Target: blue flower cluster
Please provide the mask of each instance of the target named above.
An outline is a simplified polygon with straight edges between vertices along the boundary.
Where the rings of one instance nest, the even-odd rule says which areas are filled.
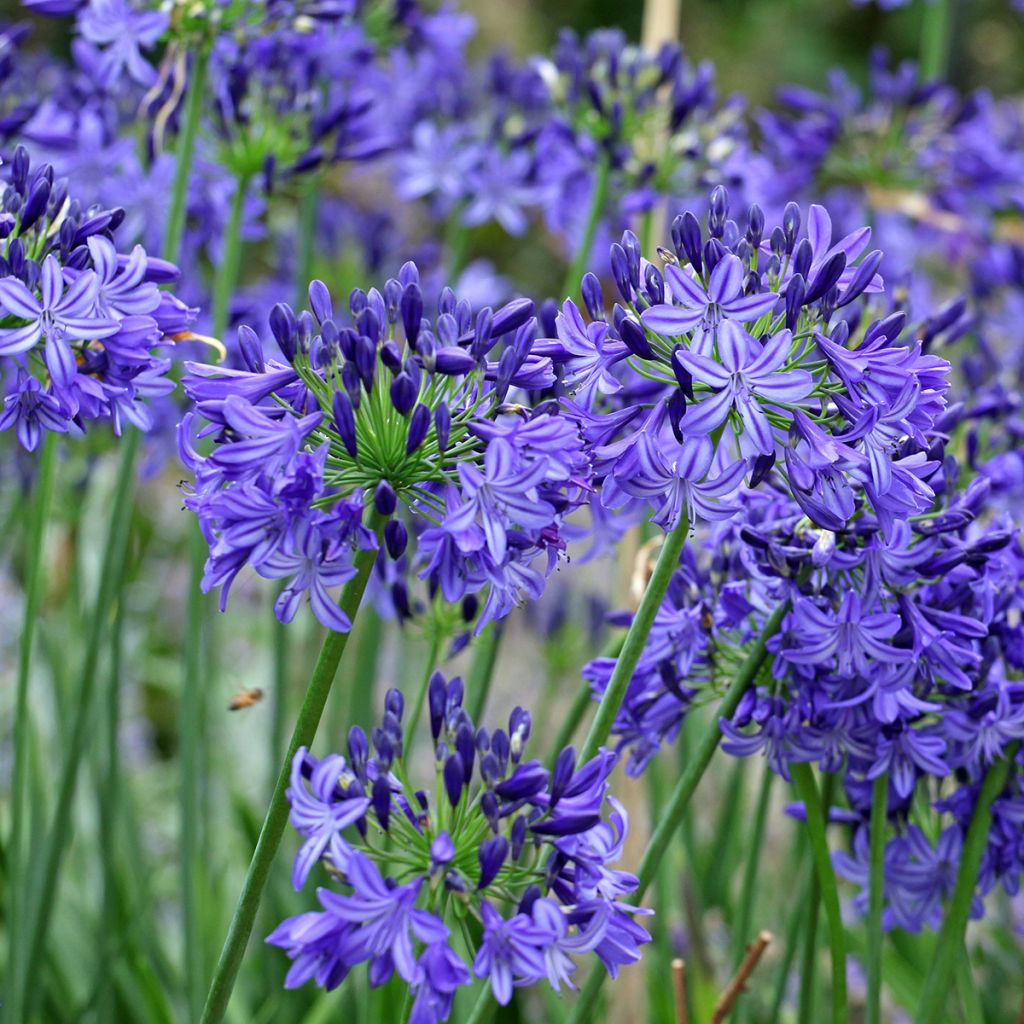
[[[286,920],[266,940],[285,949],[293,961],[286,985],[293,988],[312,980],[326,989],[336,988],[356,965],[367,963],[370,986],[379,986],[396,974],[411,988],[411,1022],[432,1024],[449,1019],[454,993],[475,975],[488,981],[499,1004],[508,1004],[514,987],[547,980],[554,989],[573,987],[574,957],[593,953],[614,977],[621,965],[636,961],[649,935],[634,917],[646,912],[623,902],[638,885],[636,877],[611,866],[620,857],[628,829],[626,810],[609,792],[608,779],[617,757],[605,751],[578,768],[574,748],[562,750],[551,773],[538,761],[523,759],[531,728],[530,714],[516,707],[505,730],[477,728],[462,705],[463,683],[434,673],[427,694],[437,782],[433,795],[413,787],[404,754],[413,722],[403,727],[404,698],[396,689],[387,693],[383,723],[372,731],[372,745],[358,726],[349,731],[347,758],[337,753],[319,761],[302,748],[293,761],[290,795],[292,824],[305,839],[294,864],[293,884],[300,889],[320,861],[334,884],[317,890],[321,908]]]
[[[204,586],[222,586],[222,607],[236,574],[247,564],[265,578],[288,579],[276,606],[281,621],[291,621],[304,595],[325,627],[345,632],[351,624],[327,591],[353,576],[356,552],[378,546],[374,530],[363,523],[364,507],[373,506],[387,555],[396,560],[405,554],[412,529],[417,530],[414,569],[450,602],[486,591],[476,628],[507,614],[524,595],[537,598],[566,545],[560,530],[564,517],[586,498],[590,466],[575,422],[550,401],[533,405],[512,401],[511,390],[538,391],[555,383],[551,360],[534,351],[536,324],[530,301],[517,300],[495,311],[486,308],[476,315],[448,289],[441,295],[435,319],[426,317],[416,266],[408,264],[380,290],[352,291],[348,320],[336,320],[327,287],[317,280],[308,288],[312,312],[276,305],[269,322],[285,361],[266,358],[254,331],[241,327],[239,345],[246,369],[234,370],[190,362],[183,386],[196,407],[181,425],[182,455],[196,479],[185,503],[197,513],[211,547]],[[195,418],[206,422],[199,435],[214,438],[213,451],[203,456],[191,443]]]
[[[14,430],[22,446],[31,451],[38,446],[45,432],[83,432],[91,421],[109,421],[118,435],[127,421],[145,431],[151,422],[146,400],[171,392],[170,359],[154,355],[154,349],[186,337],[197,312],[157,286],[177,280],[177,267],[148,256],[141,246],[120,254],[113,238],[124,213],[119,209],[85,208],[69,194],[68,181],[56,177],[49,164],[33,168],[26,150],[18,146],[0,186],[0,430]]]
[[[693,213],[682,214],[673,224],[674,253],[664,252],[665,274],[642,256],[635,236],[627,232],[612,249],[612,272],[622,300],[607,320],[599,281],[589,274],[583,285],[590,326],[570,299],[556,320],[558,338],[543,350],[564,367],[563,381],[593,453],[603,507],[628,510],[617,527],[632,520],[629,511],[653,507],[654,521],[671,531],[682,521],[730,519],[738,510],[734,498],[745,479],[752,487],[775,472],[813,523],[831,530],[842,530],[864,501],[874,510],[888,534],[897,522],[928,508],[934,495],[927,481],[941,466],[929,456],[929,436],[946,403],[949,363],[924,352],[920,343],[900,340],[906,317],[899,314],[868,322],[855,300],[883,288],[876,270],[882,254],[873,252],[857,263],[871,236],[866,228],[833,242],[830,218],[822,207],[811,207],[806,236],[800,237],[801,213],[794,203],[787,207],[782,225],[767,231],[761,209],[752,206],[744,227],[729,219],[725,191],[719,187],[712,195],[706,241]]]

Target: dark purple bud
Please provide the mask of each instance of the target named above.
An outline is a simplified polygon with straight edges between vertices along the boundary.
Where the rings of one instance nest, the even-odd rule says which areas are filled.
[[[679,254],[680,256],[684,254],[698,275],[702,272],[702,239],[700,225],[697,219],[691,212],[687,211],[681,218],[680,231],[680,245],[682,250]]]
[[[376,343],[381,339],[381,321],[377,313],[372,306],[368,305],[356,318],[356,329],[369,342],[375,361],[376,357]]]
[[[787,284],[785,297],[786,327],[790,330],[795,330],[804,304],[805,282],[802,274],[795,274]]]
[[[763,454],[759,455],[755,460],[749,487],[754,488],[760,485],[768,476],[775,464],[776,460],[776,456],[774,452],[767,455]]]
[[[484,307],[477,316],[471,348],[474,359],[479,360],[485,356],[497,339],[493,332],[494,322],[494,316],[490,307]]]
[[[480,877],[477,887],[478,891],[484,889],[496,878],[509,853],[509,841],[503,836],[492,836],[481,842],[478,849],[478,856],[480,867]]]
[[[473,371],[477,364],[470,352],[458,346],[450,346],[437,349],[433,359],[436,371],[442,374],[450,376],[464,375]]]
[[[530,735],[532,719],[528,711],[517,706],[510,715],[509,723],[510,753],[513,763],[519,763]]]
[[[750,207],[748,215],[748,226],[746,234],[746,238],[754,250],[758,249],[762,238],[765,225],[765,216],[763,211],[756,203]]]
[[[540,887],[535,884],[531,884],[524,892],[517,907],[517,913],[521,913],[531,917],[534,904],[543,896]]]
[[[51,190],[51,182],[44,177],[39,177],[30,186],[28,196],[22,209],[21,224],[20,232],[25,233],[33,226],[46,209]]]
[[[684,437],[681,427],[681,422],[685,412],[687,403],[683,392],[677,390],[672,393],[667,400],[667,409],[671,428],[677,441],[682,445]]]
[[[397,505],[397,497],[395,491],[388,481],[382,479],[378,484],[374,496],[374,500],[377,511],[383,516],[389,516],[393,514]]]
[[[414,345],[419,332],[423,314],[423,302],[422,293],[417,283],[410,283],[405,289],[401,298],[401,315],[406,337],[410,345]]]
[[[705,244],[703,254],[704,261],[709,275],[715,268],[719,262],[728,252],[719,240],[711,237]]]
[[[524,848],[527,834],[527,823],[524,816],[518,815],[514,821],[510,830],[511,846],[510,853],[513,861],[518,861]]]
[[[481,811],[491,826],[492,831],[497,832],[500,826],[500,805],[497,797],[492,791],[487,791],[482,794],[480,798],[480,807]]]
[[[382,345],[380,351],[381,362],[395,375],[401,370],[402,364],[402,360],[401,351],[398,345],[393,341],[389,340]]]
[[[533,315],[534,305],[531,299],[521,298],[509,302],[494,314],[490,334],[496,339],[522,326]]]
[[[240,355],[245,366],[251,373],[262,373],[265,369],[265,365],[262,345],[256,333],[246,325],[241,325],[238,329],[238,343]]]
[[[363,334],[356,343],[354,360],[359,377],[362,384],[368,394],[372,391],[377,363],[376,345],[372,338]]]
[[[845,346],[848,340],[850,333],[849,323],[845,320],[841,320],[832,326],[829,336],[836,345]]]
[[[500,403],[504,401],[513,377],[521,365],[521,361],[517,352],[512,348],[507,348],[500,357],[494,387],[496,400]]]
[[[723,234],[728,211],[728,194],[725,188],[720,185],[715,187],[711,194],[709,208],[709,233],[712,238],[721,238]]]
[[[333,319],[333,306],[328,288],[323,281],[315,279],[309,283],[308,292],[311,310],[321,324],[328,320]]]
[[[431,731],[435,744],[439,737],[444,723],[446,709],[447,691],[446,681],[442,673],[435,671],[431,677],[428,686],[428,703]]]
[[[452,808],[457,806],[462,794],[465,774],[461,756],[457,752],[450,755],[445,762],[443,772],[445,790]]]
[[[463,621],[469,623],[475,620],[479,609],[479,599],[474,595],[470,594],[463,597],[460,606],[460,614]]]
[[[373,744],[378,760],[385,768],[389,768],[394,758],[395,754],[394,746],[391,737],[383,728],[375,727],[372,731],[371,736]]]
[[[845,290],[841,294],[837,303],[837,308],[841,308],[853,301],[861,295],[871,283],[880,266],[883,254],[880,250],[874,250],[867,255],[856,269],[854,278]]]
[[[809,242],[805,237],[797,244],[792,256],[791,267],[794,274],[800,274],[806,281],[813,259],[813,251]]]
[[[644,280],[647,296],[652,305],[657,305],[663,303],[665,299],[664,281],[661,274],[653,264],[647,264],[645,269]]]
[[[354,361],[346,361],[341,368],[341,378],[343,386],[354,410],[358,410],[360,406],[362,397],[361,383],[358,371]]]
[[[801,211],[798,205],[791,202],[786,205],[783,216],[783,228],[785,243],[785,251],[791,254],[801,223]]]
[[[494,789],[503,800],[512,801],[531,798],[542,792],[547,783],[548,773],[540,763],[536,761],[520,763],[511,775],[496,785]]]
[[[678,384],[684,395],[692,402],[694,397],[692,377],[689,371],[677,357],[682,350],[681,346],[677,346],[673,352],[673,356],[671,362],[672,368]]]
[[[476,749],[475,744],[475,736],[472,729],[467,723],[463,723],[456,732],[455,741],[456,750],[461,758],[464,770],[464,783],[468,786],[472,777]]]
[[[395,409],[402,415],[406,415],[414,408],[418,395],[418,389],[410,374],[403,370],[395,376],[390,385],[390,398]]]
[[[576,761],[576,752],[573,746],[568,746],[561,751],[557,759],[552,773],[550,788],[550,808],[554,808],[574,774]]]
[[[391,519],[386,524],[384,530],[385,547],[390,557],[395,560],[399,559],[405,552],[408,542],[408,534],[405,525],[398,519]]]
[[[353,726],[349,731],[347,744],[350,766],[356,775],[362,779],[365,775],[365,769],[369,752],[369,743],[365,732],[360,726]]]
[[[296,343],[297,327],[295,315],[290,307],[283,303],[278,303],[272,308],[269,318],[269,325],[281,351],[287,361],[292,363],[296,354]]]
[[[349,308],[353,316],[357,317],[363,310],[367,308],[368,300],[366,292],[359,288],[355,288],[350,292],[349,299]]]
[[[882,338],[891,342],[898,338],[906,323],[907,317],[906,313],[902,311],[897,311],[885,318],[870,325],[865,334],[864,345],[868,345]]]
[[[619,333],[622,341],[633,354],[640,358],[652,361],[655,357],[647,338],[646,333],[641,325],[631,318],[627,317],[620,322]]]
[[[391,799],[390,785],[385,775],[380,775],[373,781],[371,796],[372,805],[381,827],[387,832],[388,829]]]
[[[443,453],[447,450],[450,438],[451,422],[451,415],[447,404],[441,402],[436,409],[434,415],[434,419],[435,429],[439,450]]]
[[[335,424],[342,442],[349,454],[354,460],[357,456],[358,450],[355,416],[352,405],[348,395],[345,391],[336,391],[333,397],[333,402],[332,406]]]
[[[845,252],[838,252],[826,261],[815,276],[804,298],[805,304],[809,304],[824,296],[835,286],[846,267],[847,260]]]
[[[621,297],[627,302],[631,301],[632,295],[629,261],[624,249],[617,242],[611,246],[610,257],[612,274]]]
[[[492,751],[498,760],[502,776],[507,769],[510,750],[510,746],[508,737],[505,731],[501,729],[496,729],[492,736]]]
[[[446,711],[449,713],[457,709],[461,709],[464,695],[464,684],[461,676],[456,676],[451,679],[447,686]]]
[[[595,813],[577,812],[570,814],[557,816],[553,818],[538,822],[530,826],[533,832],[540,835],[559,837],[578,834],[589,830],[601,821],[600,815]]]
[[[581,291],[584,303],[591,319],[596,321],[605,319],[604,312],[605,306],[603,293],[597,277],[591,272],[587,272],[582,280]]]
[[[406,454],[412,454],[419,449],[426,437],[431,424],[431,416],[430,409],[420,402],[415,408],[410,418],[406,446]]]

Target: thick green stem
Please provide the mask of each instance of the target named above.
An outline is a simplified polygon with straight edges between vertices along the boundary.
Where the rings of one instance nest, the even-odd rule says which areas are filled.
[[[952,36],[953,10],[953,0],[933,0],[922,4],[923,20],[921,39],[920,62],[921,77],[925,81],[933,81],[945,78],[947,74]]]
[[[674,529],[666,535],[657,562],[626,636],[607,687],[600,701],[596,715],[584,743],[579,759],[581,765],[594,757],[607,740],[626,695],[629,685],[672,577],[679,565],[680,556],[688,535],[689,523],[685,514]]]
[[[960,864],[953,893],[947,908],[935,951],[925,983],[916,1019],[917,1024],[937,1024],[944,1019],[949,987],[954,977],[954,961],[964,947],[964,936],[976,887],[981,862],[987,846],[992,817],[992,805],[1006,786],[1010,770],[1019,748],[1019,743],[1014,743],[1007,750],[1002,759],[990,766],[982,784],[961,853]]]
[[[734,971],[738,968],[743,959],[746,947],[751,940],[750,933],[758,867],[764,853],[762,846],[771,794],[771,789],[775,774],[766,763],[763,767],[763,774],[756,808],[753,831],[746,841],[749,845],[747,858],[744,869],[739,907],[732,933],[732,963]]]
[[[288,821],[289,809],[286,792],[289,785],[292,761],[298,748],[312,744],[339,665],[351,633],[328,632],[308,686],[289,744],[245,880],[214,975],[200,1020],[202,1024],[212,1024],[223,1019],[273,861]],[[339,605],[351,621],[355,619],[376,557],[376,551],[361,551],[356,560],[357,573],[345,586]]]
[[[791,773],[797,790],[805,806],[808,832],[821,893],[822,903],[829,928],[832,971],[832,1024],[846,1024],[848,1017],[848,1005],[846,975],[846,940],[841,914],[837,880],[831,859],[826,833],[827,813],[823,806],[812,768],[803,762],[791,765]]]
[[[182,126],[177,143],[175,175],[168,218],[161,256],[173,263],[179,259],[186,218],[190,176],[196,140],[201,120],[209,58],[208,47],[203,47],[194,56],[186,99]]]
[[[720,743],[721,735],[718,719],[732,717],[743,696],[754,683],[767,657],[767,641],[778,632],[789,609],[788,600],[778,607],[768,619],[729,687],[719,706],[715,725],[707,730],[697,742],[691,760],[684,770],[659,818],[659,822],[649,841],[638,870],[639,886],[633,897],[635,903],[641,899],[654,878],[689,802]],[[592,1019],[593,1008],[606,974],[603,970],[594,970],[585,984],[569,1018],[570,1024],[584,1024]]]
[[[472,721],[479,726],[490,692],[504,628],[501,620],[489,623],[477,640],[475,653],[467,680],[466,693],[466,709]]]
[[[21,968],[20,954],[21,920],[25,909],[27,862],[22,849],[25,816],[29,806],[28,789],[31,725],[28,697],[34,639],[45,589],[45,576],[43,572],[45,527],[49,514],[55,479],[57,435],[45,430],[28,522],[25,551],[24,612],[19,644],[13,736],[14,756],[11,789],[11,829],[7,851],[8,875],[6,912],[9,943],[8,975],[13,986]]]
[[[806,914],[803,921],[803,940],[799,983],[797,1024],[817,1024],[815,1012],[815,1004],[817,993],[817,967],[818,955],[817,940],[821,901],[821,888],[817,872],[813,871],[811,876],[807,900]]]
[[[581,281],[587,269],[598,225],[603,211],[608,189],[610,170],[610,160],[607,153],[603,153],[597,165],[596,175],[584,232],[572,263],[568,269],[562,291],[562,298],[578,295]]]
[[[24,1006],[24,1018],[30,1017],[31,1005],[41,986],[30,984],[30,975],[40,964],[53,908],[56,904],[60,865],[65,851],[73,818],[72,808],[80,768],[88,739],[100,650],[111,608],[120,589],[132,508],[136,461],[140,434],[131,428],[121,440],[121,459],[114,493],[96,597],[86,628],[86,647],[75,690],[78,696],[64,753],[52,827],[40,853],[41,870],[31,898],[31,911],[26,922],[27,956],[21,963],[17,1010]],[[12,1020],[23,1019],[13,1015]]]
[[[867,932],[867,945],[865,961],[867,980],[866,1024],[882,1024],[881,1008],[883,928],[882,921],[884,897],[884,858],[886,841],[889,777],[886,771],[873,782],[870,825],[869,886],[869,906],[866,924]]]

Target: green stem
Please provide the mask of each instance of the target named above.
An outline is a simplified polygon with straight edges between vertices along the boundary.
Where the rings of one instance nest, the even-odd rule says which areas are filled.
[[[483,987],[465,1024],[486,1024],[494,1014],[496,1004],[492,997],[492,991],[489,981],[485,981]]]
[[[202,533],[196,523],[188,523],[188,547],[190,582],[186,602],[184,645],[184,669],[179,710],[180,807],[180,846],[182,889],[184,987],[189,1020],[195,1020],[201,1008],[204,992],[204,959],[200,923],[203,900],[204,859],[202,851],[202,798],[203,774],[201,766],[206,717],[205,710],[209,669],[204,670],[202,655],[203,610],[205,599],[200,587],[207,550]]]
[[[117,843],[116,838],[119,825],[121,770],[119,744],[121,656],[124,607],[120,601],[115,614],[110,639],[110,660],[106,728],[107,753],[98,800],[102,820],[101,841],[103,864],[103,893],[101,929],[96,948],[102,951],[102,963],[97,980],[97,1018],[102,1021],[114,1019],[114,992],[112,972],[123,938],[119,939]]]
[[[270,630],[273,640],[273,669],[271,698],[272,702],[269,742],[270,766],[278,765],[283,757],[285,729],[287,718],[291,654],[291,636],[287,624],[278,620],[275,605],[272,601],[270,608],[271,617]],[[276,772],[271,772],[269,780],[271,794],[276,780]]]
[[[882,921],[884,897],[884,857],[886,845],[887,809],[889,786],[888,772],[884,772],[873,782],[870,825],[869,886],[869,906],[866,924],[867,932],[867,945],[865,961],[867,980],[866,1024],[882,1024],[881,1008],[883,929]]]
[[[599,161],[590,205],[582,239],[573,261],[568,269],[560,298],[578,295],[581,281],[588,267],[591,251],[599,222],[603,211],[608,189],[610,170],[610,160],[607,153],[603,153]]]
[[[961,853],[960,864],[953,893],[947,908],[930,968],[925,982],[915,1024],[938,1024],[944,1017],[949,986],[953,977],[954,961],[964,945],[964,937],[982,859],[987,846],[992,817],[992,805],[1006,785],[1011,767],[1020,745],[1014,742],[1007,750],[1002,759],[990,766],[982,784]]]
[[[804,929],[799,986],[798,1009],[798,1024],[815,1024],[815,1001],[817,993],[817,935],[820,916],[821,896],[821,888],[817,872],[813,871],[811,876],[807,902],[806,916],[803,925]]]
[[[783,958],[778,968],[770,1012],[764,1020],[775,1022],[780,1019],[781,1008],[786,994],[790,974],[802,925],[806,927],[811,918],[810,910],[815,879],[812,871],[805,880],[800,899],[794,904],[786,925],[783,949]],[[805,844],[801,833],[795,853],[794,873],[801,863],[805,854]],[[813,920],[817,921],[817,906],[815,901],[814,907]]]
[[[21,964],[21,977],[17,985],[18,999],[15,1009],[23,1009],[25,1020],[31,1017],[31,1005],[40,989],[29,977],[40,965],[52,911],[57,902],[60,864],[65,851],[73,818],[72,810],[79,772],[89,735],[89,727],[96,685],[99,654],[111,608],[120,589],[133,501],[133,488],[140,434],[131,428],[121,440],[121,459],[114,493],[96,597],[86,627],[86,647],[75,690],[78,696],[69,732],[54,808],[54,820],[39,857],[41,868],[37,886],[33,887],[32,911],[27,922],[27,957]],[[14,1014],[12,1020],[24,1019]]]
[[[606,690],[602,697],[595,717],[582,748],[578,763],[583,764],[593,758],[608,739],[652,627],[672,577],[679,565],[680,556],[688,535],[689,523],[685,514],[674,529],[665,536],[661,551],[636,613],[627,633]]]
[[[466,709],[473,722],[479,727],[490,691],[504,629],[501,621],[491,621],[476,640],[476,648],[467,681],[466,694]]]
[[[214,337],[221,339],[228,326],[231,294],[237,286],[239,278],[243,243],[241,229],[246,195],[248,190],[249,178],[243,174],[235,181],[235,191],[232,199],[228,223],[225,230],[224,247],[220,263],[216,269],[213,285],[212,314],[212,329]]]
[[[384,635],[383,620],[374,608],[368,607],[361,616],[354,640],[355,650],[352,677],[355,681],[351,689],[347,709],[348,721],[338,720],[338,715],[331,718],[332,723],[337,721],[337,736],[345,735],[348,727],[357,725],[369,731],[372,726],[375,712],[374,697],[377,680],[377,670]],[[339,713],[346,710],[336,698],[335,711]]]
[[[310,745],[314,739],[335,675],[351,634],[329,631],[325,638],[299,713],[246,877],[214,975],[200,1020],[202,1024],[212,1024],[223,1019],[253,925],[263,890],[289,817],[289,805],[285,794],[290,782],[292,760],[299,747]],[[342,610],[354,623],[376,556],[376,551],[361,551],[355,561],[357,573],[345,586],[340,603]]]
[[[739,909],[732,935],[732,963],[734,969],[738,968],[743,959],[746,946],[750,940],[750,934],[754,897],[757,878],[757,870],[764,853],[762,846],[770,800],[771,789],[775,774],[765,762],[756,808],[753,831],[749,839],[748,855],[744,869]]]
[[[807,763],[798,763],[791,766],[791,773],[797,790],[805,805],[808,832],[821,892],[822,903],[829,927],[832,970],[832,1024],[845,1024],[848,1019],[848,1005],[846,975],[846,940],[842,921],[837,881],[831,859],[826,832],[827,818],[812,769]]]
[[[195,55],[185,103],[183,122],[176,149],[176,166],[169,213],[161,255],[174,264],[179,259],[186,218],[188,191],[196,140],[201,120],[210,50],[204,46]]]
[[[963,1010],[966,1024],[985,1024],[984,1008],[974,980],[969,953],[965,945],[955,959],[956,984]]]
[[[933,0],[922,4],[923,12],[920,58],[920,72],[923,80],[929,82],[945,78],[947,74],[952,36],[953,12],[952,8],[953,0]]]
[[[28,787],[28,770],[31,721],[28,698],[34,637],[45,589],[43,568],[45,529],[53,494],[56,463],[57,435],[46,430],[28,520],[25,554],[24,613],[19,645],[13,737],[14,755],[11,788],[11,828],[7,852],[8,871],[7,890],[9,897],[7,902],[9,950],[8,971],[12,984],[19,975],[21,950],[19,940],[22,934],[20,923],[25,907],[27,862],[22,852],[24,819],[29,806]]]
[[[440,630],[436,629],[431,631],[428,653],[410,712],[406,720],[404,758],[408,762],[416,739],[420,731],[420,724],[427,695],[430,681],[436,668],[443,638]]]
[[[767,657],[767,641],[778,632],[789,609],[788,600],[774,610],[752,646],[721,702],[714,726],[702,734],[694,748],[692,759],[684,770],[659,818],[658,824],[648,843],[638,870],[639,887],[633,896],[634,903],[640,900],[653,880],[688,805],[722,738],[718,720],[731,718],[744,694],[754,683]],[[570,1024],[584,1024],[592,1019],[592,1010],[606,975],[605,971],[595,970],[589,976],[569,1018]]]

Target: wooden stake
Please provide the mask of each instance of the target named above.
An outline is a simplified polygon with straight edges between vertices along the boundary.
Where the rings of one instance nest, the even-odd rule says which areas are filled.
[[[673,960],[671,964],[673,984],[675,996],[675,1004],[677,1024],[688,1024],[688,1015],[686,1001],[685,962],[678,958]]]
[[[716,1005],[710,1024],[722,1024],[726,1019],[739,995],[745,991],[747,981],[757,965],[767,947],[773,940],[772,934],[766,931],[762,931],[755,942],[747,948],[746,955],[735,975]]]

